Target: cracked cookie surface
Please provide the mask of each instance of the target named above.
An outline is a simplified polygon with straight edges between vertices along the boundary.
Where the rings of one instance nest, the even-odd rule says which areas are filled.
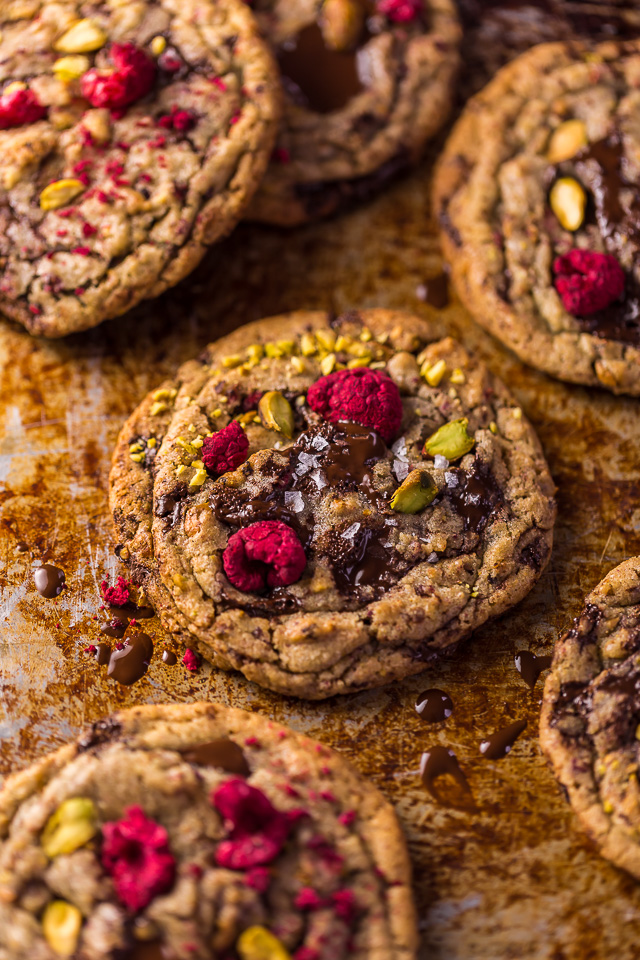
[[[196,266],[208,246],[232,230],[261,179],[271,152],[281,111],[277,68],[246,6],[239,0],[159,0],[45,3],[27,0],[2,5],[0,20],[0,310],[38,335],[57,336],[92,327],[175,284]]]
[[[427,142],[440,130],[449,115],[459,63],[460,28],[453,0],[377,0],[376,4],[358,0],[307,0],[294,4],[280,0],[259,0],[251,7],[280,64],[285,104],[283,123],[269,169],[246,215],[250,219],[289,227],[333,213],[346,203],[371,196],[393,177],[419,159]]]
[[[631,558],[613,569],[587,597],[582,611],[571,628],[556,644],[551,671],[545,684],[540,733],[541,745],[582,826],[597,845],[602,855],[640,879],[640,844],[637,837],[640,824],[640,791],[638,786],[640,711],[640,558]]]
[[[8,779],[0,792],[0,957],[4,960],[52,960],[58,955],[96,958],[243,960],[269,956],[276,960],[412,960],[416,955],[417,927],[412,898],[409,859],[397,817],[378,790],[328,747],[256,714],[214,704],[135,707],[94,724],[84,736]]]
[[[512,62],[468,105],[450,137],[437,169],[434,187],[435,212],[440,221],[443,244],[457,290],[476,320],[528,363],[562,380],[603,387],[620,394],[640,395],[640,298],[638,292],[638,214],[635,201],[639,172],[635,113],[640,95],[640,43],[591,44],[543,44]],[[625,274],[622,296],[617,281],[603,286],[598,276],[613,263]]]
[[[143,401],[121,431],[113,459],[109,496],[122,558],[170,630],[219,667],[238,670],[268,688],[313,699],[375,686],[423,670],[427,661],[521,599],[536,581],[549,557],[555,511],[552,480],[535,434],[506,388],[453,339],[438,340],[426,322],[392,310],[366,310],[332,318],[324,312],[300,312],[251,324],[213,344]],[[218,437],[234,423],[247,435],[247,460],[219,476]]]

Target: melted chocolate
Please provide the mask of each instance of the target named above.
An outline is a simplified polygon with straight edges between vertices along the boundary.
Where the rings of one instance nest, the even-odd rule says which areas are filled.
[[[442,776],[447,775],[453,778],[456,783],[465,794],[470,794],[471,790],[467,779],[461,768],[453,751],[441,745],[437,745],[422,754],[420,765],[420,773],[423,783],[435,799],[440,802],[441,798],[435,785],[435,781]]]
[[[17,552],[23,553],[29,551],[29,547],[27,543],[23,541],[19,541],[21,542],[16,543],[15,548]]]
[[[52,599],[58,596],[62,591],[65,586],[66,580],[63,570],[52,564],[43,564],[34,571],[34,581],[36,589],[43,598]]]
[[[245,777],[249,776],[251,772],[243,752],[237,743],[228,738],[220,738],[213,741],[198,745],[188,750],[182,751],[183,758],[189,763],[200,766],[207,766],[222,769],[228,772]]]
[[[310,24],[299,33],[296,39],[279,51],[278,60],[285,88],[291,98],[300,106],[322,114],[341,109],[364,88],[359,75],[355,52],[337,52],[326,47],[320,28],[317,24]]]
[[[375,587],[376,596],[397,581],[400,571],[394,568],[392,551],[380,542],[388,537],[386,532],[370,527],[359,525],[361,529],[348,540],[338,534],[331,538],[328,551],[337,588],[342,594],[352,595],[355,588],[371,586]]]
[[[501,490],[489,469],[484,465],[477,461],[473,469],[468,473],[461,470],[456,470],[457,484],[448,487],[449,496],[457,513],[462,517],[465,531],[470,530],[476,533],[480,533],[488,522],[495,508],[503,499]]]
[[[106,643],[98,643],[96,647],[95,659],[99,665],[107,665],[110,661],[112,649],[110,645]]]
[[[164,650],[162,656],[162,661],[167,665],[172,666],[177,663],[177,656],[173,652],[168,650]]]
[[[137,631],[131,633],[125,640],[125,646],[121,649],[112,651],[109,662],[108,675],[121,684],[127,686],[131,685],[142,678],[146,674],[153,652],[153,644],[151,639],[148,635]]]
[[[501,730],[495,732],[487,739],[480,744],[480,753],[484,755],[487,759],[495,760],[503,758],[507,756],[515,742],[525,729],[527,725],[527,720],[520,720],[514,722]]]
[[[420,300],[427,303],[437,309],[444,309],[450,303],[448,277],[445,273],[441,273],[422,284],[416,289],[416,294]]]
[[[528,651],[521,651],[515,655],[515,666],[525,682],[530,688],[533,691],[540,674],[551,666],[552,656],[538,656]]]
[[[415,708],[420,717],[427,722],[432,723],[440,722],[448,718],[453,713],[453,702],[447,693],[434,687],[425,691],[419,695],[416,701]]]
[[[126,955],[126,960],[167,960],[167,954],[163,951],[161,941],[155,940],[147,942],[137,942]]]
[[[376,497],[372,482],[372,466],[386,456],[387,448],[384,442],[374,430],[354,423],[342,421],[336,424],[328,424],[318,432],[309,432],[301,435],[291,451],[290,465],[293,475],[290,489],[321,490],[328,486],[352,489],[363,489],[371,496]]]
[[[117,639],[122,639],[126,631],[127,624],[118,619],[114,619],[107,624],[101,627],[101,633],[107,636]]]

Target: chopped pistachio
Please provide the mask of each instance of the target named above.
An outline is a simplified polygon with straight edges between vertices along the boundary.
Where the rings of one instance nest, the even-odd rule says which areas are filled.
[[[78,908],[61,900],[49,902],[45,909],[42,919],[42,929],[44,937],[51,949],[60,956],[69,957],[74,954],[77,946],[82,925],[82,914]]]
[[[460,384],[464,384],[466,381],[466,377],[464,371],[460,368],[455,368],[452,373],[449,379],[451,383]]]
[[[47,185],[40,194],[39,200],[41,209],[45,211],[55,210],[67,205],[76,197],[86,189],[82,181],[76,178],[63,178]]]
[[[265,427],[284,434],[289,439],[293,436],[294,420],[292,407],[288,400],[278,391],[269,391],[261,397],[258,411],[262,422]]]
[[[202,447],[204,442],[202,438],[202,437],[199,436],[193,439],[192,438],[191,444],[194,448],[198,449]]]
[[[137,463],[142,463],[145,459],[145,452],[130,454],[130,459]]]
[[[610,814],[613,812],[614,808],[612,802],[606,799],[603,803],[603,809],[606,814]]]
[[[279,340],[276,345],[281,352],[282,355],[291,355],[294,351],[296,345],[294,341],[290,340]]]
[[[560,124],[552,133],[549,144],[547,157],[550,163],[557,164],[573,158],[580,150],[588,144],[588,138],[585,123],[578,119],[571,119]]]
[[[154,417],[159,415],[165,412],[169,409],[168,405],[163,401],[158,401],[153,403],[150,409],[150,416]]]
[[[188,455],[195,455],[196,451],[192,444],[183,437],[178,437],[175,442],[177,446],[181,447]]]
[[[280,358],[283,354],[280,348],[277,344],[272,342],[265,343],[265,353],[267,357],[272,358]]]
[[[3,89],[2,94],[8,96],[14,93],[28,89],[27,88],[27,84],[21,81],[14,81],[9,84]]]
[[[144,446],[139,442],[133,442],[129,447],[129,453],[135,453],[140,452],[144,450]]]
[[[495,421],[491,421],[489,425],[489,429],[492,434],[496,434],[498,433],[498,429],[497,425]]]
[[[304,333],[301,337],[300,346],[303,356],[313,356],[316,352],[316,343],[312,334],[308,333]]]
[[[297,373],[301,374],[305,373],[307,367],[304,359],[298,356],[292,356],[290,362],[294,369]]]
[[[557,180],[553,185],[549,194],[549,200],[551,208],[563,229],[573,232],[577,231],[583,223],[586,209],[587,197],[585,190],[578,181],[570,177],[564,177]]]
[[[53,65],[53,72],[58,79],[66,82],[70,82],[80,77],[89,70],[90,66],[89,58],[83,55],[69,55],[57,59]]]
[[[256,925],[245,929],[237,940],[235,948],[241,960],[291,960],[291,955],[282,942],[264,927]]]
[[[207,472],[203,465],[202,461],[195,461],[191,466],[196,466],[196,471],[189,483],[189,489],[193,489],[202,486],[208,476]]]
[[[157,443],[157,441],[155,437],[149,437],[147,441],[147,447],[151,448],[155,448]]]
[[[341,334],[337,337],[334,348],[336,352],[347,351],[353,342],[351,338]]]
[[[162,36],[158,35],[153,38],[150,45],[151,52],[154,57],[160,56],[164,51],[166,49],[167,43],[166,39]]]
[[[475,444],[475,439],[467,433],[468,421],[465,417],[445,424],[429,437],[425,443],[423,452],[431,456],[441,455],[450,461],[455,461],[471,450]]]
[[[214,418],[221,416],[222,412],[221,408],[215,408],[211,413],[211,417]]]
[[[368,366],[371,362],[371,356],[365,356],[363,357],[356,357],[347,363],[347,368],[354,369],[352,368],[364,367]]]
[[[79,797],[68,799],[61,804],[48,820],[41,837],[41,844],[47,856],[52,859],[62,854],[69,854],[87,844],[97,834],[96,811],[92,799]]]
[[[177,476],[181,476],[188,468],[185,464],[180,464],[176,470],[176,474]]]
[[[161,388],[153,392],[153,400],[157,401],[160,400],[170,400],[175,398],[177,394],[177,389]]]
[[[264,347],[260,344],[255,343],[249,346],[247,350],[247,354],[250,359],[260,361],[264,356]]]
[[[522,418],[522,412],[521,408],[517,407],[512,409],[512,413],[513,417],[518,420]]]
[[[328,352],[332,352],[335,348],[336,340],[336,336],[333,330],[323,328],[316,331],[315,334],[317,340],[321,347]]]
[[[224,368],[234,368],[239,366],[243,363],[243,358],[238,355],[232,355],[224,358],[223,357],[222,364]]]
[[[438,492],[438,487],[428,472],[420,469],[412,470],[395,492],[390,502],[391,509],[406,514],[415,514],[421,511],[433,501]]]
[[[107,41],[108,36],[98,23],[88,18],[74,21],[61,37],[52,45],[57,52],[76,54],[93,52],[102,48]]]
[[[255,410],[250,410],[236,417],[235,420],[240,423],[241,426],[245,426],[250,423],[254,421],[257,411]]]
[[[365,327],[362,331],[360,335],[360,340],[366,343],[372,340],[372,334],[369,329]]]
[[[370,364],[371,369],[384,369],[387,365],[385,361],[375,361]]]
[[[320,365],[321,371],[323,375],[327,375],[331,373],[334,369],[336,365],[336,358],[334,353],[330,353],[322,359]]]

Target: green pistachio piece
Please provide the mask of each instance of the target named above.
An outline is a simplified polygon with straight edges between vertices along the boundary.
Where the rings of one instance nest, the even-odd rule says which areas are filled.
[[[78,908],[63,901],[59,900],[50,902],[45,909],[42,919],[43,934],[48,944],[55,953],[62,957],[70,957],[75,953],[79,938],[82,924],[82,914]]]
[[[424,445],[423,454],[433,456],[440,455],[450,461],[455,461],[471,450],[475,444],[475,439],[467,433],[468,421],[465,417],[445,424],[429,437]]]
[[[438,488],[430,475],[424,470],[416,469],[411,471],[392,497],[390,503],[391,508],[396,511],[407,514],[415,514],[421,511],[433,501],[438,492]]]
[[[294,427],[294,417],[291,405],[279,391],[269,391],[263,395],[259,403],[258,410],[262,423],[266,428],[282,433],[288,440],[292,438]]]
[[[90,841],[97,833],[96,812],[93,801],[86,798],[78,797],[69,799],[63,802],[49,819],[41,836],[41,844],[48,857],[52,859],[62,854],[69,854],[82,847]]]

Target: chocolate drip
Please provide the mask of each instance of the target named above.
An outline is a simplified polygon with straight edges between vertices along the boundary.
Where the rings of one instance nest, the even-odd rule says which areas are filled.
[[[437,745],[423,753],[420,764],[420,773],[423,783],[435,799],[440,802],[441,797],[435,785],[435,781],[442,776],[447,775],[453,778],[456,783],[465,794],[472,794],[468,781],[459,764],[455,754],[452,750],[441,745]]]
[[[242,750],[237,743],[228,738],[221,738],[201,744],[187,750],[181,751],[184,759],[189,763],[200,766],[208,766],[222,769],[228,772],[245,777],[249,776],[251,771]]]
[[[58,596],[62,591],[65,586],[66,582],[64,571],[56,566],[51,564],[43,564],[34,571],[34,581],[36,589],[41,596],[46,599],[52,599]]]
[[[326,486],[353,489],[364,488],[369,496],[377,497],[372,484],[372,470],[374,463],[384,458],[387,452],[385,443],[374,430],[351,422],[342,421],[336,424],[325,425],[320,431],[302,434],[292,449],[290,463],[293,476],[290,489],[321,490]]]
[[[101,627],[100,632],[105,635],[117,639],[122,639],[126,631],[127,624],[118,619],[114,619],[107,624]]]
[[[341,109],[364,88],[359,75],[355,52],[340,52],[328,49],[318,24],[310,24],[301,31],[296,38],[280,50],[278,60],[285,88],[290,97],[300,106],[322,114]]]
[[[489,468],[477,460],[471,472],[465,472],[459,469],[455,472],[451,482],[448,481],[448,493],[455,510],[463,519],[465,531],[470,530],[476,533],[480,533],[488,522],[495,508],[503,499],[502,492]]]
[[[110,645],[106,643],[100,643],[96,645],[95,659],[99,665],[107,665],[110,661],[112,650]]]
[[[20,553],[28,552],[29,548],[28,544],[24,541],[19,541],[15,546],[16,551]]]
[[[125,638],[125,646],[121,649],[117,649],[112,652],[109,660],[108,675],[121,684],[127,686],[131,685],[142,678],[147,672],[153,652],[153,644],[151,638],[144,633],[135,631]]]
[[[440,722],[448,718],[453,713],[453,702],[447,693],[434,687],[425,691],[419,695],[416,701],[415,708],[420,717],[427,722],[432,723]]]
[[[529,687],[533,691],[540,674],[551,666],[552,660],[552,656],[538,656],[529,651],[524,650],[516,654],[515,659],[515,665],[522,678]]]
[[[400,570],[394,567],[392,550],[381,542],[387,538],[385,531],[359,525],[360,529],[351,539],[345,540],[343,536],[335,535],[330,540],[328,550],[335,582],[339,591],[352,596],[354,588],[371,586],[375,588],[375,595],[379,595],[396,582],[400,574]]]
[[[514,722],[501,730],[495,732],[480,744],[480,753],[484,755],[487,759],[495,760],[503,758],[508,755],[513,745],[525,729],[527,725],[527,720],[520,720]]]
[[[164,650],[162,656],[162,661],[167,665],[172,666],[177,663],[177,656],[173,652],[168,650]]]

